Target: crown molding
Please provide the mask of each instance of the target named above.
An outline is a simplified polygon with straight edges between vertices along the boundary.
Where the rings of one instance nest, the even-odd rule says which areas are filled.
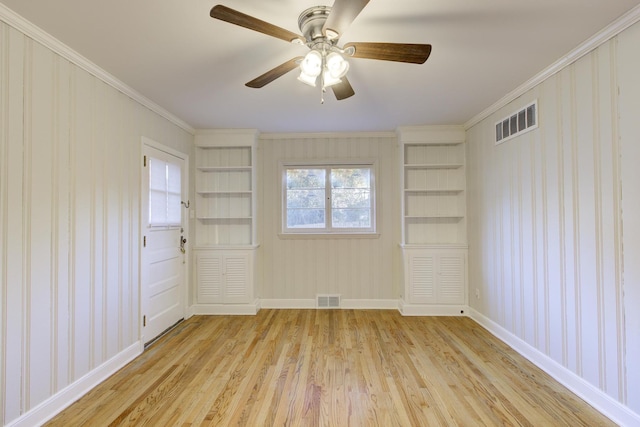
[[[40,28],[16,13],[0,2],[0,20],[19,31],[28,37],[41,44],[72,63],[82,69],[156,113],[192,135],[195,133],[195,129],[184,121],[144,96],[74,50]]]
[[[640,20],[640,6],[636,6],[590,38],[551,65],[499,100],[466,122],[463,127],[467,130],[474,126],[508,104],[543,82],[550,77],[578,60],[606,42],[619,34]]]
[[[397,136],[395,132],[383,131],[367,131],[361,132],[356,131],[352,132],[320,132],[298,133],[260,133],[258,138],[261,140],[274,140],[297,139],[301,140],[308,139],[316,139],[329,138],[334,139],[345,138],[396,138]]]

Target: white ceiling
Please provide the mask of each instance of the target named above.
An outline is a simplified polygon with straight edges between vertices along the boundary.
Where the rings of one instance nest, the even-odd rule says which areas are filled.
[[[296,81],[297,73],[293,71],[261,89],[246,88],[243,84],[294,56],[304,55],[306,48],[210,18],[209,12],[218,0],[0,0],[6,6],[41,28],[149,99],[195,128],[255,128],[264,132],[381,131],[407,125],[462,124],[547,67],[640,2],[634,0],[372,0],[342,36],[339,44],[367,41],[433,44],[433,49],[430,59],[423,65],[352,59],[348,77],[357,95],[338,102],[327,92],[325,104],[320,105],[320,91]],[[222,0],[222,4],[297,33],[297,19],[302,10],[318,4],[330,4],[334,0],[280,0]]]

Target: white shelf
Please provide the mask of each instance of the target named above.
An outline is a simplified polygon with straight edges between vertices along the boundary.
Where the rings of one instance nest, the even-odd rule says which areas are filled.
[[[466,195],[464,131],[462,127],[426,127],[407,127],[399,129],[399,149],[401,204],[401,241],[404,269],[404,279],[401,310],[404,315],[424,315],[435,312],[453,312],[467,303],[466,286]]]
[[[196,198],[195,210],[196,228],[196,246],[214,248],[234,246],[256,245],[256,185],[255,166],[257,147],[255,132],[238,131],[236,132],[206,132],[196,136],[196,180],[195,184]]]
[[[242,171],[251,172],[253,167],[249,166],[200,166],[196,169],[203,172],[223,172]]]
[[[458,169],[463,167],[465,165],[456,163],[457,164],[437,164],[404,164],[405,169],[437,169],[435,170],[442,169]]]
[[[460,128],[426,128],[404,128],[399,133],[400,146],[401,190],[402,244],[466,244],[466,195],[464,130]]]
[[[254,193],[251,191],[235,191],[231,190],[219,191],[209,191],[197,190],[196,193],[203,196],[222,196],[235,195],[250,196]]]
[[[410,216],[405,216],[404,218],[408,220],[437,219],[447,219],[459,221],[463,219],[464,217],[465,216],[457,215],[412,215]]]
[[[408,194],[435,194],[446,195],[448,194],[452,195],[456,195],[465,191],[462,189],[405,189],[404,192]]]
[[[427,141],[423,141],[409,142],[405,143],[405,146],[427,146],[431,147],[448,146],[453,146],[460,145],[464,142],[462,142],[458,140],[452,140],[446,141],[441,141],[433,142]]]
[[[231,221],[235,220],[242,221],[248,221],[252,220],[252,217],[229,217],[207,216],[197,216],[197,219],[201,220],[210,221],[227,221],[231,220]]]

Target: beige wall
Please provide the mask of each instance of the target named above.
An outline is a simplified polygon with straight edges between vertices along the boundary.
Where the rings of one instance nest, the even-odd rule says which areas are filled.
[[[638,170],[639,150],[638,108],[640,64],[636,48],[640,40],[640,30],[638,24],[551,77],[535,88],[468,130],[468,181],[470,304],[478,313],[592,386],[634,411],[636,419],[640,409],[638,362],[640,358],[638,316],[640,275],[636,266],[640,257]],[[499,145],[494,145],[495,122],[538,98],[540,128]],[[476,288],[481,298],[474,298]]]
[[[313,304],[316,294],[330,293],[341,294],[343,299],[374,300],[389,300],[398,298],[398,288],[394,281],[394,268],[397,264],[399,235],[399,206],[396,135],[355,135],[261,136],[259,147],[260,167],[259,178],[260,258],[262,274],[259,279],[259,298],[270,300],[278,300],[281,307],[282,299],[293,305]],[[378,171],[376,176],[379,238],[312,238],[300,239],[282,238],[278,235],[280,228],[281,179],[279,173],[279,162],[294,160],[341,160],[363,158],[376,160]]]
[[[0,243],[0,269],[2,300],[0,311],[2,403],[0,407],[0,420],[7,424],[77,381],[92,375],[98,367],[137,343],[139,338],[138,258],[141,136],[145,136],[189,154],[193,139],[190,134],[18,31],[0,21]]]
[[[620,91],[618,110],[620,117],[620,138],[622,207],[623,262],[624,322],[626,382],[626,400],[629,407],[640,415],[640,351],[640,183],[640,58],[638,54],[638,46],[640,42],[640,25],[636,24],[618,37],[617,54],[619,62],[617,74]]]
[[[640,179],[640,105],[639,62],[640,25],[636,25],[467,131],[468,212],[470,301],[473,309],[552,361],[637,414],[640,410],[640,262],[640,192],[636,190]],[[2,302],[0,306],[0,396],[0,421],[10,422],[96,372],[98,368],[139,343],[138,265],[140,140],[143,135],[189,155],[193,167],[192,134],[7,25],[0,22],[0,269]],[[276,303],[308,304],[319,293],[340,293],[345,299],[383,305],[398,298],[401,273],[398,247],[400,227],[398,164],[395,135],[360,135],[263,135],[259,143],[259,298]],[[378,237],[374,239],[283,239],[278,235],[280,194],[278,161],[364,158],[378,159]],[[541,128],[496,147],[493,143],[494,122],[536,98],[539,102]]]

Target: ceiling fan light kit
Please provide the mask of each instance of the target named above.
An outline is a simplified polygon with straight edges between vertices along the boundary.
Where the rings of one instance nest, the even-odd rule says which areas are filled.
[[[323,50],[321,51],[313,49],[307,54],[301,62],[300,67],[300,73],[298,80],[315,88],[319,75],[321,80],[321,86],[323,90],[326,88],[342,82],[341,78],[347,75],[349,64],[339,53],[333,51],[328,54]]]
[[[300,14],[298,21],[299,28],[303,36],[218,4],[212,8],[210,14],[212,18],[221,20],[296,44],[305,44],[311,50],[302,58],[296,57],[270,70],[246,84],[247,87],[260,88],[298,67],[300,72],[297,80],[316,88],[320,79],[321,95],[329,86],[338,100],[349,98],[355,94],[346,76],[351,64],[342,55],[351,57],[420,64],[424,63],[430,55],[432,45],[426,44],[381,43],[372,42],[358,43],[349,43],[342,48],[337,44],[341,35],[364,8],[370,0],[335,0],[333,6],[315,6],[307,9]]]
[[[344,59],[338,52],[332,52],[327,55],[326,60],[326,73],[330,78],[338,80],[335,83],[339,82],[340,78],[345,76],[349,69],[349,62]]]
[[[311,50],[304,58],[301,62],[300,67],[300,76],[297,78],[302,82],[314,87],[316,86],[316,79],[321,73],[324,60],[322,56],[319,52],[315,50]]]

